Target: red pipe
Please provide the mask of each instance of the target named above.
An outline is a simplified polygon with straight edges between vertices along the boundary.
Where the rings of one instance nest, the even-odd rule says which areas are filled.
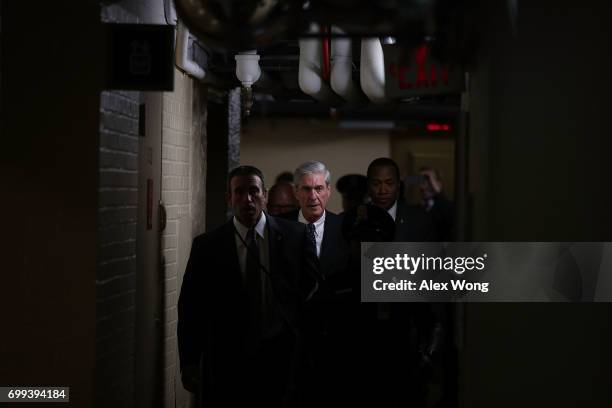
[[[325,26],[321,26],[321,33],[323,34],[322,41],[322,50],[323,62],[322,77],[324,81],[328,82],[330,77],[330,37],[328,36],[329,30],[329,26],[323,25]]]

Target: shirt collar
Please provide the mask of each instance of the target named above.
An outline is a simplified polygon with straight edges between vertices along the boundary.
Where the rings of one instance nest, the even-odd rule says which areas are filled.
[[[262,238],[264,238],[264,234],[267,221],[266,216],[264,211],[262,211],[261,216],[258,222],[254,228],[256,233]],[[240,223],[234,215],[233,222],[235,227],[243,239],[246,239],[246,235],[249,229],[249,228]]]
[[[321,217],[313,223],[315,226],[315,228],[317,228],[323,224],[324,224],[326,215],[326,211],[325,209]],[[302,213],[302,209],[301,211],[300,209],[298,217],[298,221],[305,224],[309,224],[311,223],[307,220],[306,220]]]
[[[388,210],[387,211],[388,213],[393,219],[395,222],[397,211],[397,201],[395,201],[394,205]]]

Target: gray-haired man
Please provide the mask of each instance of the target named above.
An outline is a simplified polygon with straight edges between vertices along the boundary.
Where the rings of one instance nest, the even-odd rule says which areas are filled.
[[[338,386],[339,377],[343,376],[344,364],[338,362],[338,353],[347,346],[339,341],[344,338],[341,322],[347,318],[343,305],[349,303],[347,289],[351,287],[351,280],[348,276],[348,246],[342,236],[342,217],[331,212],[326,209],[331,192],[331,174],[322,162],[310,161],[299,166],[294,173],[295,193],[300,209],[282,216],[306,224],[311,242],[315,247],[319,261],[320,271],[324,279],[324,287],[318,292],[318,296],[311,300],[306,318],[312,354],[313,373],[313,392],[307,397],[312,400],[310,404],[318,406],[338,406],[343,399],[342,388]],[[325,400],[330,404],[322,405]]]
[[[288,213],[283,217],[306,224],[313,244],[315,245],[321,268],[321,272],[325,278],[329,278],[346,267],[346,245],[342,238],[341,230],[342,222],[341,216],[327,210],[326,207],[331,194],[331,174],[323,163],[316,161],[310,161],[300,165],[294,172],[295,195],[299,203],[299,210]]]

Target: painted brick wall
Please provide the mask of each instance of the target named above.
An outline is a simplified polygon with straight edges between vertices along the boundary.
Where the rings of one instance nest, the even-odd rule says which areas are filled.
[[[164,369],[164,407],[189,407],[189,395],[183,390],[179,375],[177,342],[176,338],[177,316],[177,304],[181,279],[185,267],[191,241],[191,208],[192,193],[191,188],[192,138],[191,134],[192,122],[192,93],[193,81],[176,70],[174,92],[164,94],[163,104],[162,149],[162,200],[167,210],[167,226],[162,235],[161,247],[163,268],[165,272],[164,291],[164,315],[165,337],[163,365]]]
[[[96,279],[96,358],[95,381],[95,407],[134,407],[134,402],[135,298],[138,185],[138,125],[140,92],[104,91],[101,95],[100,120],[98,227],[98,255]],[[138,23],[138,18],[116,5],[101,8],[102,22]]]
[[[97,292],[96,331],[96,389],[98,406],[106,406],[120,393],[120,400],[112,401],[114,406],[132,406],[134,378],[134,312],[135,292],[138,180],[137,175],[138,155],[138,92],[104,91],[101,96],[100,148],[98,230],[98,262],[96,282]]]
[[[135,293],[138,178],[138,106],[141,95],[136,92],[107,91],[102,94],[101,117],[99,238],[97,336],[96,384],[97,406],[134,406],[134,347]],[[191,244],[192,231],[203,231],[205,136],[205,115],[193,117],[192,109],[205,112],[205,94],[200,92],[193,98],[194,81],[176,70],[174,91],[163,94],[162,123],[162,162],[161,197],[167,213],[167,223],[161,238],[162,266],[164,275],[163,290],[164,325],[163,368],[163,407],[193,407],[193,397],[181,387],[176,332],[178,295]],[[102,20],[106,22],[123,22],[138,23],[140,18],[118,4],[102,7]],[[196,139],[192,138],[192,133],[201,135]],[[112,396],[119,396],[118,400],[112,401]]]

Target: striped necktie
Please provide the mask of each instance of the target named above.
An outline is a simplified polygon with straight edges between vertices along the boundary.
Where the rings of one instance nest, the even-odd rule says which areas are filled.
[[[316,229],[314,224],[313,223],[309,223],[308,225],[307,223],[307,235],[308,239],[315,249],[315,252],[317,248],[316,241]]]

